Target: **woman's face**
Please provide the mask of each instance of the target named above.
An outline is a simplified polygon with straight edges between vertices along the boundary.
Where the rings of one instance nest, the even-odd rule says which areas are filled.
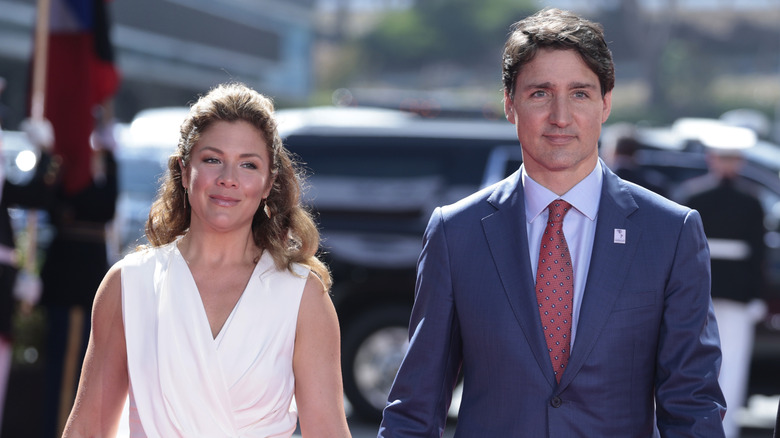
[[[251,228],[252,220],[262,201],[269,195],[273,182],[270,170],[271,164],[267,144],[260,131],[249,123],[244,121],[231,122],[219,121],[212,125],[203,132],[191,151],[189,165],[182,167],[182,184],[187,191],[191,210],[191,229],[199,228],[220,232],[225,232],[245,228]]]

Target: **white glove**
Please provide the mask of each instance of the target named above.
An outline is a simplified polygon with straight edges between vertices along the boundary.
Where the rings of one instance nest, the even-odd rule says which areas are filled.
[[[42,149],[49,151],[53,148],[54,142],[54,132],[51,124],[47,119],[40,120],[24,119],[20,126],[22,131],[24,131],[27,135],[29,140],[36,146]]]
[[[747,303],[746,311],[750,318],[753,322],[757,323],[763,320],[766,316],[768,312],[768,306],[763,300],[759,299],[753,299]]]
[[[91,135],[91,141],[93,149],[100,150],[100,149],[113,151],[116,149],[117,143],[114,134],[115,123],[113,121],[108,123],[96,125],[96,126]]]
[[[41,296],[42,290],[42,283],[39,277],[30,273],[25,270],[19,270],[15,283],[13,292],[16,299],[22,302],[30,307],[34,307],[38,302]]]

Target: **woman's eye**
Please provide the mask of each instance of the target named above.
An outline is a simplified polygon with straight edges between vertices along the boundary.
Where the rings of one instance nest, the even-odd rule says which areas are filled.
[[[242,166],[243,167],[251,169],[257,169],[258,167],[255,163],[249,162],[245,163],[243,163]]]
[[[203,159],[203,161],[204,163],[217,164],[220,162],[219,159],[218,159],[214,157],[207,157]]]

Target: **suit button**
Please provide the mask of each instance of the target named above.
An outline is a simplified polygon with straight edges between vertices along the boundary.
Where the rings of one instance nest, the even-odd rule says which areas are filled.
[[[562,404],[562,399],[556,396],[551,399],[550,403],[552,407],[557,408],[561,406]]]

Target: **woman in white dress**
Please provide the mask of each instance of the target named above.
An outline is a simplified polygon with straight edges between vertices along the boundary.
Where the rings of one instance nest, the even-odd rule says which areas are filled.
[[[327,292],[332,282],[327,268],[316,257],[320,236],[309,214],[300,206],[300,181],[296,167],[278,136],[271,100],[242,84],[227,84],[216,87],[194,104],[182,126],[180,140],[147,222],[146,233],[151,245],[129,255],[110,269],[99,288],[94,304],[92,332],[75,403],[65,430],[64,437],[114,437],[125,400],[130,395],[130,434],[134,437],[291,437],[298,423],[303,437],[350,437],[343,406],[338,319]]]

